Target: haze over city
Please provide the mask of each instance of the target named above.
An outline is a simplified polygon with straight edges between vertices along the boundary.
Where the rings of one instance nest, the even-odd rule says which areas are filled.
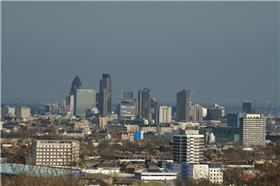
[[[279,103],[279,6],[279,2],[257,2],[252,4],[244,2],[144,2],[37,2],[2,2],[2,9],[2,69],[2,102],[20,102],[45,103],[54,100],[58,100],[68,95],[71,81],[78,74],[85,88],[99,89],[99,81],[102,73],[111,73],[112,81],[113,102],[119,102],[122,89],[136,91],[145,87],[150,88],[152,93],[161,103],[175,104],[177,91],[184,88],[192,90],[192,99],[200,103],[211,103],[218,102],[232,104],[241,104],[245,99],[255,103]]]

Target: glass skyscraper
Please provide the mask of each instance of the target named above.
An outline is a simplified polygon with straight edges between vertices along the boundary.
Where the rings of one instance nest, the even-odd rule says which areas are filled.
[[[92,108],[95,107],[96,107],[96,91],[91,89],[78,89],[76,90],[75,99],[75,105],[74,103],[75,109],[74,107],[75,115],[84,118],[86,115],[87,110]]]

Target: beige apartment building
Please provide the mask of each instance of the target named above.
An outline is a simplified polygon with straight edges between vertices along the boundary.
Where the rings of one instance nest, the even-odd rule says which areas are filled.
[[[42,166],[46,166],[59,167],[75,165],[79,160],[79,150],[80,146],[79,141],[69,140],[34,140],[32,146],[32,156],[33,162],[35,165]]]

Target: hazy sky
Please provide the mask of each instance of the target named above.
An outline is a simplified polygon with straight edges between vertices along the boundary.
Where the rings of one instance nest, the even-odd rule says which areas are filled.
[[[2,102],[26,102],[45,103],[51,100],[58,100],[69,94],[70,85],[75,75],[79,75],[85,88],[91,88],[98,90],[100,79],[103,73],[110,73],[112,77],[114,103],[120,99],[122,89],[135,91],[145,87],[151,88],[152,94],[162,103],[175,104],[176,92],[184,88],[191,89],[193,100],[198,103],[209,103],[216,102],[238,104],[245,100],[259,103],[279,101],[279,2],[150,2],[23,2],[2,2]]]

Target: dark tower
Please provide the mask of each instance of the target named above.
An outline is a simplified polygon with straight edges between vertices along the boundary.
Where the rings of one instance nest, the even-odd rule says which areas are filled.
[[[251,103],[246,101],[247,102],[243,102],[242,107],[242,112],[248,114],[253,113],[252,108],[252,104]]]
[[[112,99],[112,85],[111,78],[110,74],[103,74],[101,79],[100,82],[99,100],[99,109],[102,115],[103,116],[107,116],[111,111],[112,104],[111,106]]]
[[[138,95],[138,110],[139,118],[143,118],[149,120],[150,122],[152,118],[151,107],[151,100],[150,89],[146,88],[142,89],[144,90],[139,90]]]
[[[190,91],[188,90],[183,89],[183,90],[178,92],[177,94],[176,111],[176,117],[177,121],[188,121],[189,119],[189,112],[190,96]]]
[[[73,80],[71,85],[70,94],[68,95],[75,95],[77,89],[81,89],[82,88],[82,84],[80,79],[79,76],[76,76]]]

